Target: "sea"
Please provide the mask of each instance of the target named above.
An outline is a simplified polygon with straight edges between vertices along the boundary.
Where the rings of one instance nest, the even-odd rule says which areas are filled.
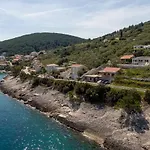
[[[77,132],[72,130],[61,124],[57,122],[53,119],[48,118],[44,115],[39,112],[40,111],[34,110],[4,94],[0,91],[0,150],[101,150],[101,149],[98,145],[91,141],[87,139]],[[0,79],[2,79],[5,75],[6,74],[0,74]]]

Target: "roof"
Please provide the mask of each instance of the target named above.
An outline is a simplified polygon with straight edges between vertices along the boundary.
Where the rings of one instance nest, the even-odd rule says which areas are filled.
[[[150,59],[150,57],[148,56],[142,56],[140,57],[136,57],[132,59]]]
[[[98,72],[101,72],[114,73],[116,73],[122,69],[120,68],[111,67],[107,67],[102,70]]]
[[[59,70],[67,69],[65,67],[57,67],[58,71]]]
[[[134,55],[125,55],[120,58],[122,60],[126,59],[130,59],[134,57]]]
[[[72,64],[71,68],[72,67],[80,67],[84,65],[79,64]]]
[[[101,77],[101,75],[84,75],[84,77],[91,77],[92,78]]]
[[[59,66],[56,64],[49,64],[46,66]]]
[[[15,58],[17,59],[13,59],[14,62],[21,60],[19,59]]]

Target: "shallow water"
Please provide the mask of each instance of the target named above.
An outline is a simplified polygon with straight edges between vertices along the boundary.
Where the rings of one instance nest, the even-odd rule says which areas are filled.
[[[96,150],[101,149],[96,144],[92,143],[83,137],[79,134],[69,129],[52,119],[50,119],[36,111],[31,109],[7,96],[1,93],[0,94],[0,150]],[[0,74],[0,78],[4,77]]]

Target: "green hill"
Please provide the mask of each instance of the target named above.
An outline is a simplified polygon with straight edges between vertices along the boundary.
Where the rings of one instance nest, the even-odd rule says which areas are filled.
[[[51,62],[61,63],[65,62],[74,61],[85,65],[90,68],[99,66],[103,64],[106,64],[110,59],[112,64],[114,64],[118,63],[119,59],[119,57],[125,54],[129,54],[134,53],[133,46],[136,45],[142,45],[140,44],[146,45],[150,44],[150,21],[145,23],[141,23],[137,25],[133,25],[115,32],[106,35],[92,40],[88,40],[87,42],[81,44],[77,44],[72,46],[57,49],[52,52],[50,52],[48,56],[43,57],[42,60],[44,64]],[[141,50],[143,51],[139,51],[140,55],[146,55],[150,56],[150,50]]]
[[[19,53],[20,54],[24,54],[29,53],[33,51],[37,51],[44,50],[53,49],[59,47],[65,47],[73,44],[80,43],[84,42],[85,40],[78,37],[63,34],[53,33],[36,33],[32,34],[23,36],[8,40],[0,42],[0,53],[5,52],[7,52],[8,55]]]

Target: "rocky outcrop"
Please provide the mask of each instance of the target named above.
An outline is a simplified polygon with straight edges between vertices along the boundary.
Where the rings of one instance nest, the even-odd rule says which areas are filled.
[[[107,149],[116,150],[150,150],[150,144],[149,140],[150,136],[149,126],[150,118],[150,108],[148,107],[144,110],[143,114],[134,114],[130,115],[126,114],[122,114],[122,111],[113,109],[113,108],[95,105],[92,105],[88,103],[83,102],[79,104],[75,105],[74,103],[69,100],[68,96],[61,93],[55,90],[48,88],[39,86],[33,89],[31,86],[30,82],[22,83],[18,78],[8,77],[4,82],[0,84],[0,87],[3,92],[13,97],[24,101],[24,103],[34,107],[40,111],[48,113],[48,116],[53,117],[62,123],[80,132],[84,132],[84,135],[91,137],[90,139],[94,140],[100,144],[104,144]]]

